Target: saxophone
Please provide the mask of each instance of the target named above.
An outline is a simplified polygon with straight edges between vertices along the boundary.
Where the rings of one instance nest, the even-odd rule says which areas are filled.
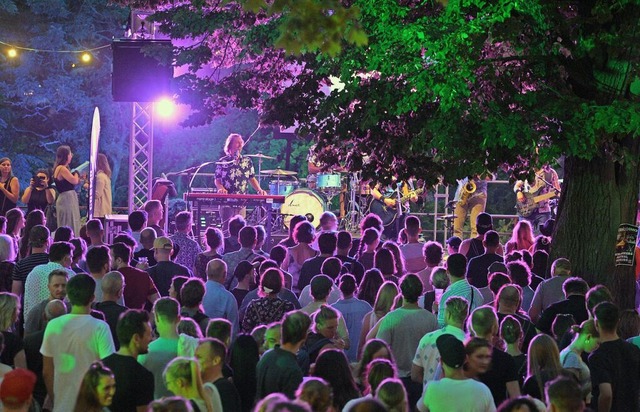
[[[477,188],[475,182],[467,178],[460,182],[462,186],[460,192],[460,198],[458,201],[458,205],[462,206],[466,205],[469,199],[475,192]]]

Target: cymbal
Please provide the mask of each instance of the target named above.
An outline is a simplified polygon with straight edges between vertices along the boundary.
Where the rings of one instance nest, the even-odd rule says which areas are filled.
[[[261,153],[256,153],[258,154],[249,154],[244,156],[261,159],[273,160],[276,158],[274,157],[265,155]]]
[[[297,174],[297,172],[284,170],[282,169],[276,169],[272,170],[262,170],[262,174],[270,175],[285,176],[293,176]]]

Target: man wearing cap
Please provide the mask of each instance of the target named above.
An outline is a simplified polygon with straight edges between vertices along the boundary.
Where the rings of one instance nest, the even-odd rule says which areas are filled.
[[[32,395],[36,381],[36,374],[26,369],[18,368],[5,374],[0,385],[0,399],[2,403],[2,410],[6,412],[29,412],[33,399]]]
[[[157,287],[160,296],[164,297],[169,296],[169,290],[173,277],[178,276],[193,277],[192,271],[185,266],[171,261],[171,256],[174,245],[171,239],[164,236],[160,236],[155,239],[153,243],[154,255],[157,264],[151,267],[146,270]]]
[[[143,309],[147,300],[153,304],[158,297],[158,292],[154,283],[148,273],[129,265],[132,252],[130,248],[123,243],[116,243],[110,246],[110,252],[112,269],[121,273],[124,277],[125,288],[124,291],[124,298],[125,306],[131,309]]]
[[[440,355],[440,361],[445,377],[438,381],[429,381],[424,392],[423,405],[418,405],[420,410],[435,412],[452,410],[452,405],[455,410],[473,412],[488,412],[496,410],[491,392],[487,386],[482,383],[470,378],[466,378],[463,369],[466,355],[463,342],[451,334],[442,334],[435,342]]]

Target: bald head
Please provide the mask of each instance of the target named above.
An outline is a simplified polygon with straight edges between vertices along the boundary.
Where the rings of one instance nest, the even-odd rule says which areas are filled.
[[[63,301],[58,299],[54,299],[49,301],[45,307],[44,315],[46,320],[49,321],[63,315],[67,313],[67,309]]]
[[[221,283],[225,281],[227,273],[227,265],[223,260],[219,259],[213,259],[208,262],[206,271],[208,280],[215,281]]]
[[[101,287],[104,296],[116,296],[120,291],[121,293],[124,283],[124,277],[120,272],[116,271],[113,271],[106,273],[102,280]]]
[[[145,249],[150,249],[153,247],[153,243],[157,236],[155,229],[151,228],[152,227],[147,227],[142,230],[140,234],[140,242]]]

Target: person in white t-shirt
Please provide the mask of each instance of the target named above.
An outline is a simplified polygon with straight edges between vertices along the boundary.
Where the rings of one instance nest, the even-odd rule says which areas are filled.
[[[95,298],[95,281],[91,276],[84,274],[78,274],[69,280],[67,284],[67,296],[72,306],[70,313],[51,320],[47,325],[40,351],[43,356],[43,374],[47,391],[54,404],[53,412],[64,412],[73,410],[84,374],[93,362],[106,357],[115,352],[114,344],[108,324],[91,316],[91,305]]]
[[[436,341],[437,348],[440,353],[440,361],[445,377],[438,381],[429,381],[426,387],[423,398],[417,405],[421,412],[429,411],[433,412],[457,410],[472,412],[492,412],[496,410],[491,392],[486,385],[471,378],[466,378],[463,371],[463,365],[466,357],[463,343],[451,334],[443,334]]]

